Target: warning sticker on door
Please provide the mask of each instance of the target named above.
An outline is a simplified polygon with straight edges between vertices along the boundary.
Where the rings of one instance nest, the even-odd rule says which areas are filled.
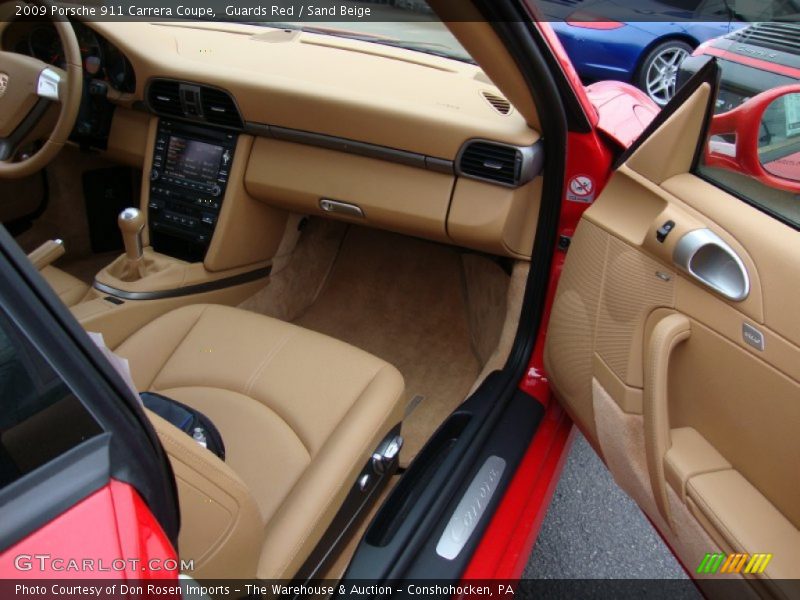
[[[582,175],[576,175],[569,182],[566,196],[567,200],[575,202],[590,203],[594,200],[595,193],[594,182],[590,177]]]

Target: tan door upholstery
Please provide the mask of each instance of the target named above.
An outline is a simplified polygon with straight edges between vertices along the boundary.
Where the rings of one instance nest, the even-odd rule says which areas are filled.
[[[46,266],[40,270],[42,276],[54,290],[61,300],[69,307],[81,302],[86,296],[90,288],[87,284],[73,276],[53,266]]]
[[[172,311],[150,323],[122,344],[115,352],[129,359],[137,389],[155,391],[201,410],[212,419],[222,433],[227,451],[225,463],[200,447],[186,442],[167,422],[155,423],[173,463],[178,484],[182,515],[181,557],[196,559],[194,577],[257,577],[266,579],[291,577],[313,550],[374,448],[401,418],[404,381],[398,370],[384,361],[337,340],[268,317],[233,308],[214,305],[194,305]],[[257,562],[253,558],[253,531],[258,535]],[[229,566],[239,563],[235,572]]]
[[[545,362],[550,382],[561,401],[602,456],[617,481],[643,509],[694,577],[718,578],[723,574],[696,572],[706,553],[771,554],[769,565],[761,572],[737,571],[723,575],[750,580],[759,596],[796,599],[800,568],[800,488],[797,484],[800,461],[800,314],[796,309],[796,291],[800,286],[800,249],[797,231],[700,177],[694,170],[695,153],[713,96],[710,84],[704,83],[618,168],[594,203],[586,210],[572,240],[557,291],[547,335]],[[675,249],[685,234],[706,229],[718,235],[741,260],[751,282],[747,298],[735,299],[718,294],[675,264]],[[753,346],[744,333],[750,328],[760,333],[763,344]],[[669,220],[675,225],[662,241],[656,231]],[[724,597],[723,589],[705,588],[707,598]]]

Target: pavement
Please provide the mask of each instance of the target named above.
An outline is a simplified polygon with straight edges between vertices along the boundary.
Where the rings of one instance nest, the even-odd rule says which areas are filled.
[[[686,573],[636,504],[616,484],[603,463],[582,435],[577,434],[538,538],[524,573],[525,579],[687,579]]]

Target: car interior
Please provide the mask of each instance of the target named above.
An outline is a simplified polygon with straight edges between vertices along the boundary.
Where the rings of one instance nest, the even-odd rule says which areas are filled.
[[[83,91],[60,104],[75,103],[76,125],[69,138],[41,143],[60,118],[58,102],[6,152],[7,177],[0,182],[2,221],[85,330],[102,334],[106,345],[128,361],[137,390],[156,392],[204,412],[221,431],[228,452],[224,463],[156,414],[149,415],[169,455],[178,484],[182,522],[180,556],[195,559],[194,577],[284,578],[341,574],[358,539],[345,548],[342,525],[371,510],[446,418],[508,356],[517,327],[539,210],[543,153],[530,97],[513,106],[480,66],[448,58],[317,33],[233,23],[72,22],[80,54],[69,43],[66,23],[12,21],[2,32],[2,50],[68,68],[68,80],[83,69]],[[43,170],[28,163],[48,150],[48,144],[61,150]]]
[[[12,146],[0,147],[0,218],[85,330],[102,334],[107,347],[128,360],[136,389],[162,394],[202,411],[218,425],[228,450],[223,462],[157,415],[149,414],[176,474],[182,519],[180,557],[195,559],[194,578],[337,578],[344,573],[377,506],[398,487],[403,469],[437,457],[422,448],[435,436],[447,438],[450,414],[505,365],[518,329],[547,171],[540,117],[529,83],[494,27],[479,20],[446,24],[476,63],[316,32],[233,23],[11,22],[2,32],[2,51],[15,53],[14,74],[47,62],[48,77],[67,78],[60,103],[48,103]],[[709,82],[677,97],[624,157],[604,190],[586,211],[570,243],[547,334],[545,365],[554,393],[624,489],[641,507],[685,566],[692,570],[708,552],[771,552],[768,571],[725,575],[770,584],[752,593],[788,597],[786,580],[800,577],[800,489],[797,485],[800,364],[800,326],[793,293],[800,285],[794,230],[696,174],[696,155],[712,103]],[[0,136],[8,136],[14,116],[0,112]],[[65,109],[76,115],[75,131],[63,125]],[[386,545],[368,534],[360,547]],[[408,496],[394,504],[408,510]]]

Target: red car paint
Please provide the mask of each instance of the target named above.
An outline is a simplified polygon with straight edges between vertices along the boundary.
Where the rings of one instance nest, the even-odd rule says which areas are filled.
[[[548,22],[544,21],[536,21],[535,25],[547,43],[553,55],[556,59],[561,69],[568,80],[572,89],[592,127],[596,127],[598,120],[598,115],[569,57],[560,40]],[[528,7],[532,14],[536,14],[538,10],[532,3],[528,2]]]
[[[54,579],[176,580],[178,575],[176,552],[157,521],[137,492],[128,484],[112,480],[108,484],[94,492],[42,527],[0,554],[0,580],[31,580]],[[18,558],[45,554],[50,557],[45,564],[33,558],[30,570],[23,570],[32,560]],[[83,559],[92,559],[92,570],[83,569]],[[72,569],[68,559],[76,559],[81,568]]]
[[[765,109],[776,99],[786,94],[800,94],[800,85],[794,84],[770,89],[748,100],[734,109],[714,116],[709,127],[709,135],[735,134],[736,140],[733,153],[716,151],[713,144],[707,147],[705,161],[710,166],[720,167],[745,174],[770,187],[800,194],[800,181],[797,180],[798,172],[796,153],[794,160],[790,155],[776,161],[778,169],[783,169],[788,173],[786,178],[781,177],[775,169],[765,170],[761,162],[757,151],[760,133],[760,125]]]
[[[557,403],[551,403],[537,432],[486,531],[483,538],[463,576],[463,581],[488,579],[513,580],[520,578],[536,539],[554,491],[575,431],[572,422]]]
[[[628,83],[617,81],[600,81],[586,87],[586,92],[599,117],[597,128],[605,133],[622,147],[626,148],[634,142],[660,111],[660,107],[644,92]]]

